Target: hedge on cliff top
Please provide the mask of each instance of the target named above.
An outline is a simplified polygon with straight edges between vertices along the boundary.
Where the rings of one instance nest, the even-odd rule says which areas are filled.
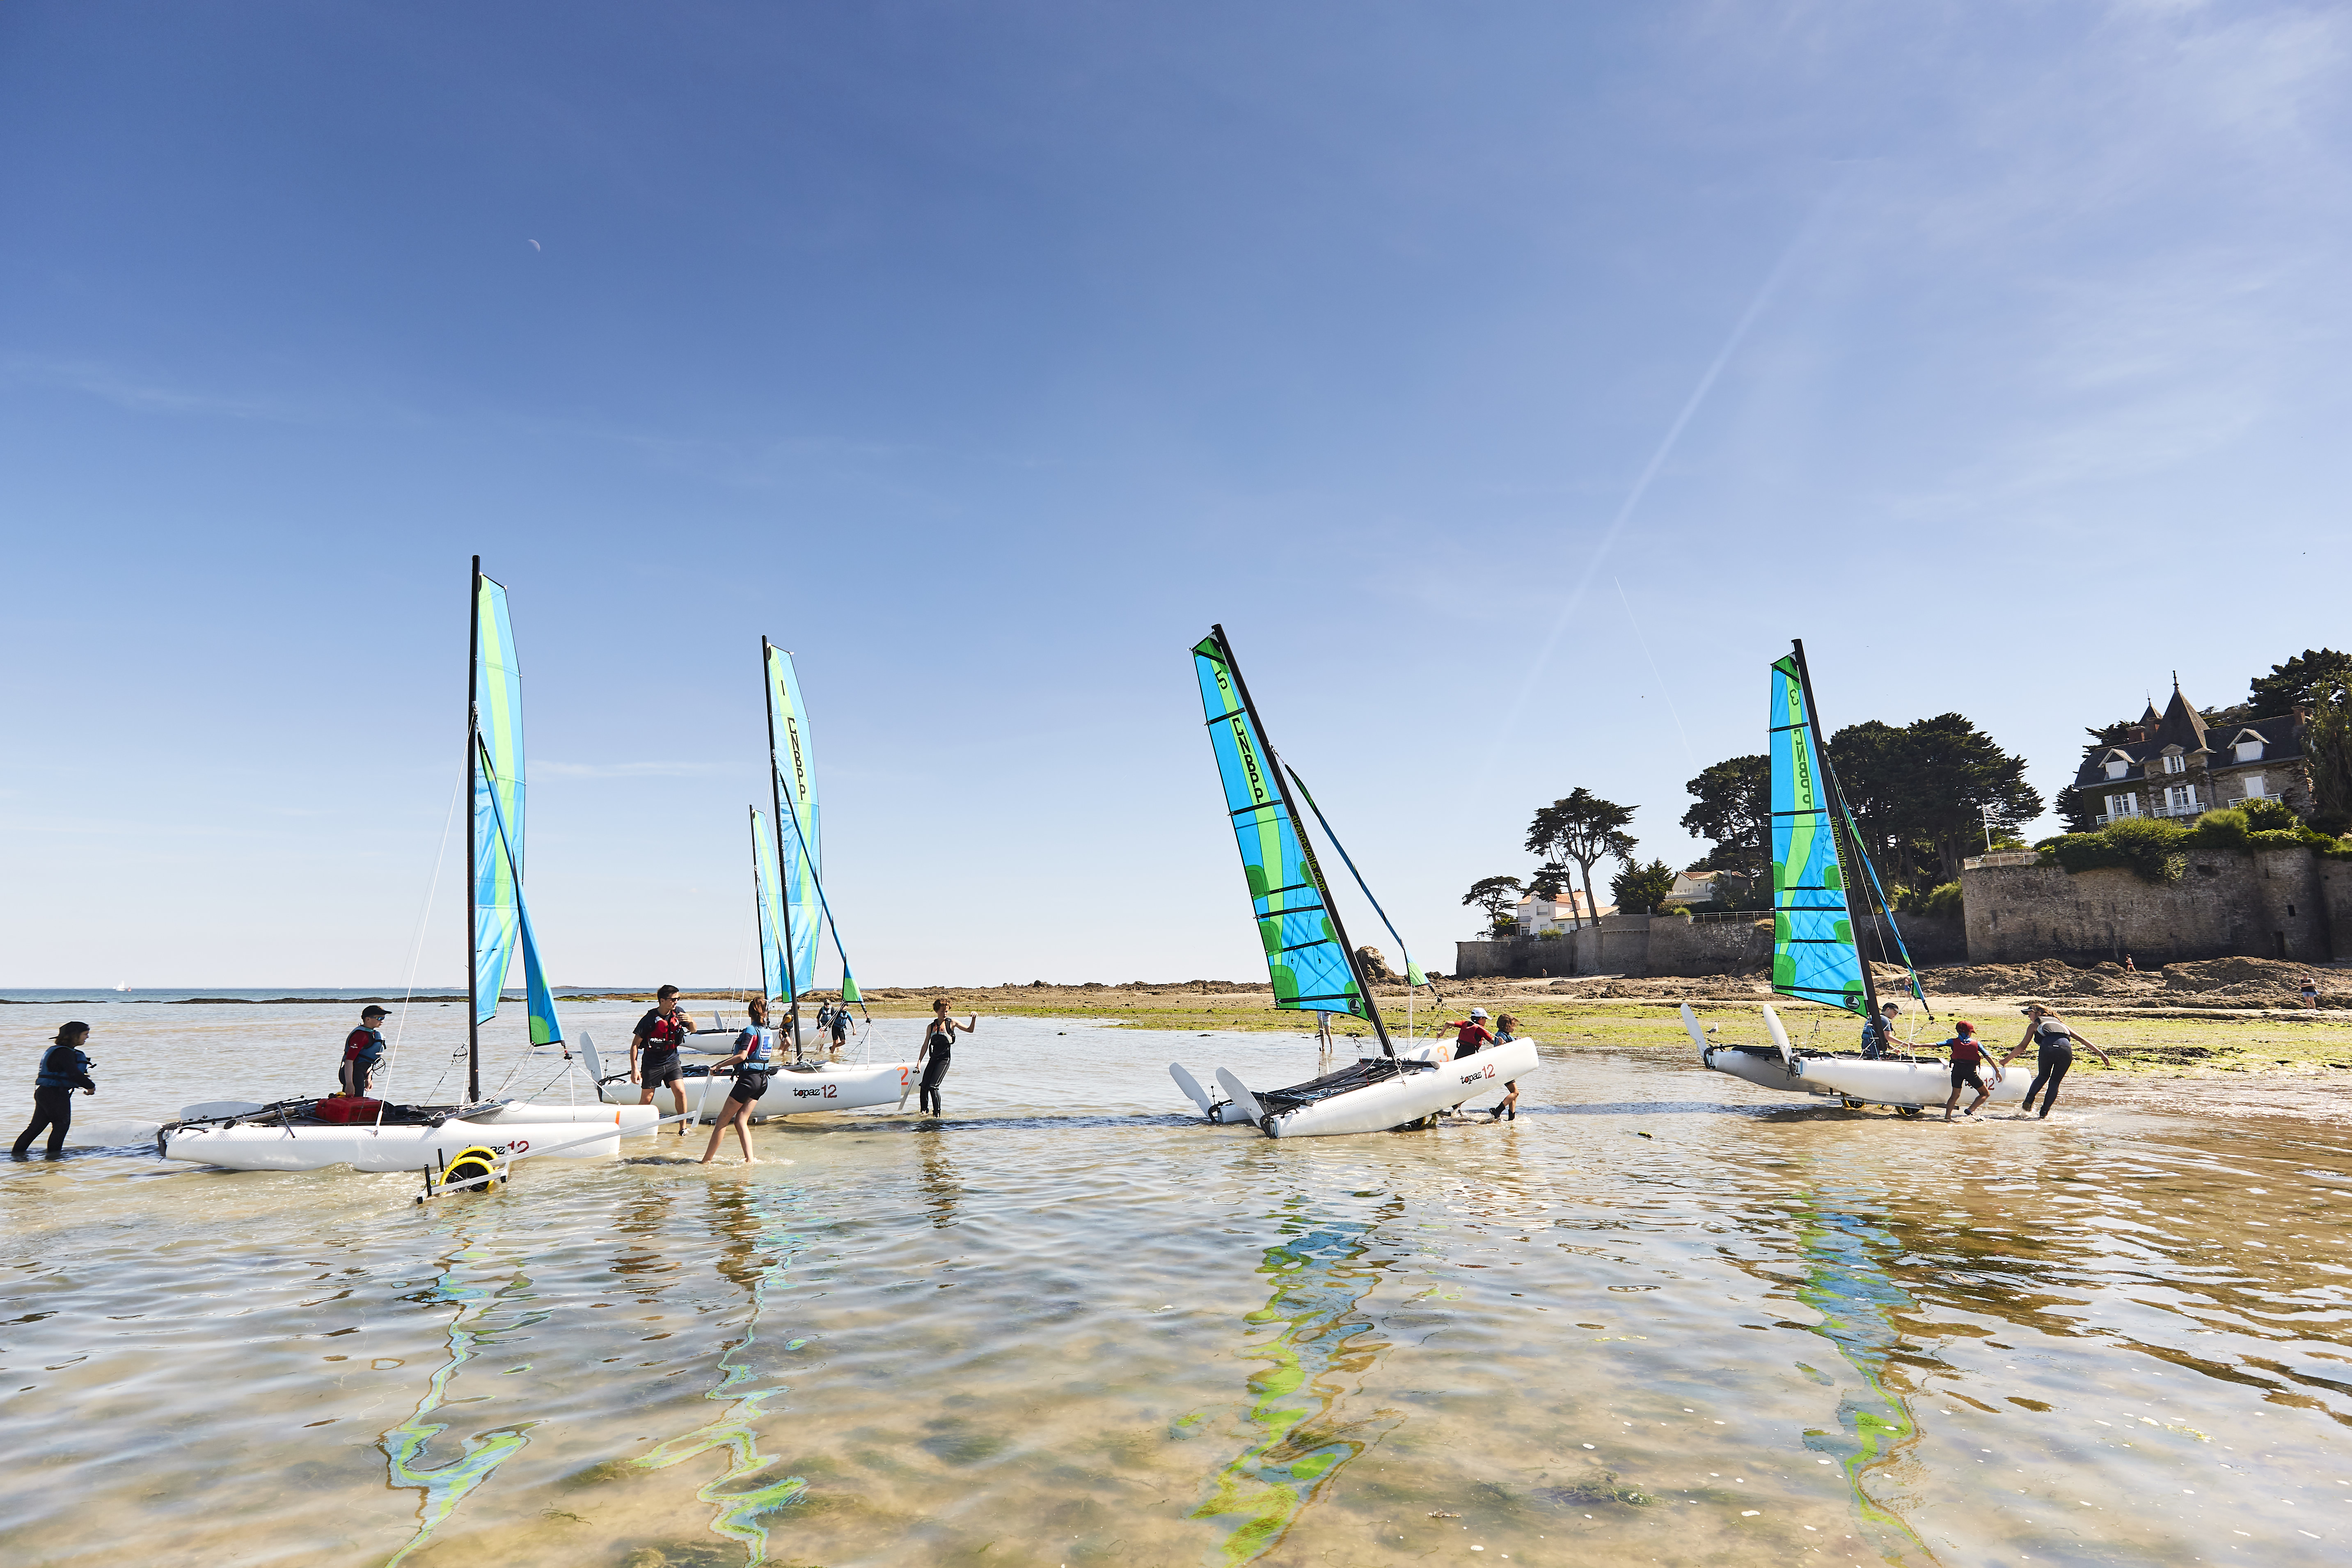
[[[2281,802],[2250,801],[2244,809],[2221,809],[2206,813],[2191,827],[2158,818],[2126,818],[2095,832],[2060,836],[2035,846],[2046,858],[2074,873],[2099,868],[2128,868],[2147,882],[2164,884],[2176,881],[2186,872],[2188,851],[2245,852],[2309,847],[2326,857],[2352,859],[2352,837],[2340,840],[2305,826]]]

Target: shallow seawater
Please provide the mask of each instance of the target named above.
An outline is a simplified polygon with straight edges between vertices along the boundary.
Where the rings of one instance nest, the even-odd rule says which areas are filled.
[[[1173,1036],[994,1018],[958,1050],[943,1127],[868,1111],[758,1129],[759,1167],[685,1163],[703,1137],[635,1140],[619,1163],[527,1162],[506,1190],[419,1207],[410,1176],[228,1173],[157,1163],[142,1137],[185,1100],[315,1089],[333,1060],[347,1006],[89,1007],[103,1094],[75,1101],[81,1142],[62,1163],[0,1168],[0,1366],[10,1462],[0,1473],[8,1563],[604,1565],[1557,1563],[2342,1563],[2352,1513],[2351,1136],[2329,1120],[2167,1115],[2076,1079],[2057,1118],[1958,1126],[1820,1110],[1654,1052],[1549,1054],[1513,1123],[1283,1143],[1181,1117],[1168,1059],[1271,1085],[1314,1070],[1302,1038]],[[455,1008],[411,1019],[402,1097],[421,1097],[457,1035]],[[0,1083],[26,1084],[47,1011],[0,1021]],[[572,1024],[619,1041],[636,1010],[580,1008]],[[905,1022],[877,1026],[877,1055],[914,1041]],[[516,1082],[549,1086],[562,1065],[540,1058]]]

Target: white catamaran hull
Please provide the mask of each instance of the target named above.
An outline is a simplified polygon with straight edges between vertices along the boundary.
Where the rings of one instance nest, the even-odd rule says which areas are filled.
[[[1776,1013],[1768,1005],[1762,1012],[1775,1048],[1769,1056],[1754,1048],[1708,1043],[1686,1004],[1681,1012],[1703,1065],[1770,1089],[1835,1099],[1850,1105],[1876,1104],[1908,1110],[1942,1106],[1952,1092],[1948,1065],[1940,1059],[1906,1060],[1802,1053],[1792,1048]],[[2000,1071],[1988,1062],[1979,1070],[1979,1079],[1991,1079],[1990,1105],[2021,1102],[2031,1078],[2015,1070]],[[1975,1100],[1975,1090],[1962,1088],[1962,1107]]]
[[[780,1070],[771,1074],[768,1089],[755,1104],[753,1115],[761,1118],[897,1105],[912,1094],[917,1079],[913,1063],[882,1064],[824,1063],[805,1071]],[[717,1120],[736,1082],[731,1068],[716,1073],[685,1078],[681,1081],[688,1107],[704,1122]],[[622,1079],[602,1085],[600,1091],[609,1103],[632,1107],[643,1091],[642,1085]],[[666,1110],[673,1103],[667,1085],[657,1088],[652,1108]]]
[[[461,1150],[479,1146],[498,1154],[526,1154],[533,1145],[562,1143],[586,1137],[590,1130],[578,1121],[521,1122],[488,1119],[448,1121],[440,1126],[278,1126],[248,1123],[165,1128],[159,1139],[163,1158],[247,1171],[310,1171],[344,1164],[364,1173],[415,1172],[435,1168]],[[612,1136],[572,1143],[552,1157],[587,1159],[616,1157],[625,1127],[616,1121]]]
[[[1290,1109],[1268,1111],[1228,1068],[1215,1074],[1228,1099],[1202,1105],[1213,1121],[1252,1121],[1271,1137],[1326,1136],[1383,1131],[1403,1127],[1531,1076],[1540,1064],[1534,1042],[1521,1039],[1489,1047],[1464,1058],[1433,1060],[1428,1067]],[[1209,1098],[1181,1067],[1171,1063],[1171,1076],[1197,1105]]]

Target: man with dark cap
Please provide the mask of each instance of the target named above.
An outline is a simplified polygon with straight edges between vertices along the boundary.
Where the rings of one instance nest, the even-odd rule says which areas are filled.
[[[382,1005],[371,1005],[362,1011],[361,1025],[347,1035],[339,1074],[341,1092],[345,1095],[362,1097],[367,1094],[372,1076],[383,1058],[385,1047],[379,1026],[388,1013]]]
[[[80,1048],[89,1035],[89,1025],[71,1021],[62,1026],[41,1060],[37,1078],[35,1117],[16,1141],[12,1150],[13,1158],[25,1159],[33,1142],[45,1129],[47,1132],[47,1154],[51,1159],[60,1158],[71,1120],[70,1098],[76,1088],[94,1096],[96,1087],[88,1071],[92,1064]]]

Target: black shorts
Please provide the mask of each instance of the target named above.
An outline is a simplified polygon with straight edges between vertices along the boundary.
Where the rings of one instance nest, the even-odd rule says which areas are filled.
[[[676,1084],[685,1076],[677,1053],[673,1051],[647,1052],[640,1058],[640,1077],[643,1083],[649,1085]]]
[[[729,1097],[730,1101],[756,1102],[767,1092],[770,1081],[768,1073],[761,1071],[739,1071]]]
[[[1950,1063],[1950,1081],[1953,1089],[1970,1088],[1981,1093],[1986,1091],[1986,1086],[1979,1080],[1979,1074],[1981,1062],[1957,1062]]]

